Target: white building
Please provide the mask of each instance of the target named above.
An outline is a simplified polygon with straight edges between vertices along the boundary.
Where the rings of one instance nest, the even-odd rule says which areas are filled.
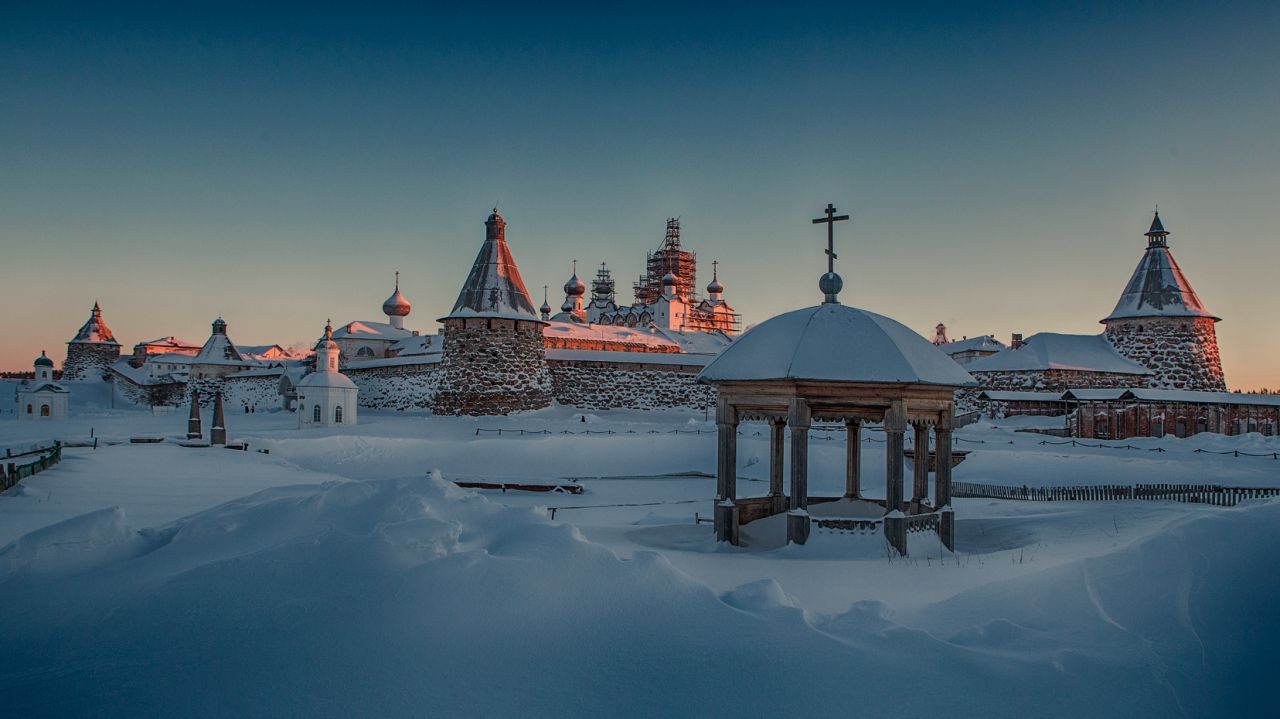
[[[53,379],[53,363],[42,350],[41,356],[34,361],[35,376],[33,380],[24,381],[18,385],[16,392],[19,420],[47,420],[66,419],[69,414],[69,391]]]
[[[334,340],[331,324],[326,323],[324,335],[315,346],[316,368],[314,372],[303,377],[296,385],[299,423],[299,428],[357,423],[357,402],[358,388],[350,379],[340,372],[338,364],[340,349]]]

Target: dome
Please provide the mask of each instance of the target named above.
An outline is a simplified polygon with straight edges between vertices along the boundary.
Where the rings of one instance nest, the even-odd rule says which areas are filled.
[[[316,371],[306,375],[296,384],[298,388],[334,388],[358,390],[357,386],[345,375],[339,372]]]
[[[318,341],[314,348],[317,353],[327,350],[338,350],[338,345],[332,340],[332,329],[331,322],[327,322],[324,335]]]
[[[53,361],[47,357],[44,351],[42,351],[41,356],[36,359],[33,366],[40,367],[48,367],[52,368],[54,365]]]
[[[952,359],[915,332],[893,319],[867,311],[835,303],[824,304],[790,312],[771,318],[748,331],[726,349],[700,373],[699,382],[721,382],[766,380],[803,380],[856,383],[927,384],[950,386],[972,386],[974,379]]]
[[[211,326],[212,334],[219,335],[226,335],[227,324],[220,316],[213,321]]]
[[[576,274],[576,271],[565,284],[564,287],[565,294],[571,296],[580,296],[584,294],[586,289],[585,285]]]
[[[544,300],[544,302],[540,308],[540,313],[546,315],[551,313],[552,309],[548,302]]]
[[[412,307],[396,285],[397,287],[391,296],[382,304],[382,310],[384,314],[390,317],[405,317],[409,315]]]
[[[706,291],[710,294],[721,294],[724,290],[724,285],[716,278],[714,278],[711,283],[707,286]]]
[[[675,275],[669,272],[662,277],[662,283],[664,287],[675,286],[678,282],[678,281]]]

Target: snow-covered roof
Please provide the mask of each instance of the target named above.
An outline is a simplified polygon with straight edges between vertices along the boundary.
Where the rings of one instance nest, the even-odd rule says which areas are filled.
[[[390,350],[398,356],[404,356],[428,354],[437,354],[441,352],[443,347],[443,334],[428,335],[411,335],[392,344]]]
[[[1164,240],[1166,233],[1157,215],[1149,232],[1149,245],[1111,314],[1101,321],[1130,318],[1153,317],[1203,317],[1220,320],[1205,308],[1169,251]]]
[[[638,352],[595,350],[547,349],[546,356],[547,360],[605,362],[629,364],[652,364],[706,367],[716,356],[712,354],[701,354],[658,352]]]
[[[285,348],[278,344],[251,346],[239,345],[238,349],[243,356],[259,360],[274,360],[301,359],[307,357],[309,352],[290,349]]]
[[[1063,402],[1063,393],[1059,392],[1015,391],[1005,391],[989,390],[981,393],[979,398],[993,401],[1016,402]]]
[[[108,370],[124,378],[133,384],[141,386],[179,383],[186,381],[186,373],[170,373],[153,377],[145,365],[136,368],[132,366],[127,358],[121,358],[109,365]],[[184,356],[184,359],[191,359]]]
[[[486,222],[486,237],[451,312],[445,319],[456,318],[481,317],[540,321],[505,239],[505,221],[495,209]]]
[[[232,373],[225,376],[228,378],[274,377],[278,377],[286,372],[285,367],[281,365],[276,366],[250,369]]]
[[[1176,402],[1265,406],[1280,406],[1280,395],[1268,395],[1225,392],[1217,392],[1140,388],[1131,388],[1126,391],[1125,397],[1140,401],[1161,402]]]
[[[1007,347],[993,336],[979,336],[938,345],[939,349],[949,355],[970,351],[999,352]]]
[[[342,373],[338,372],[317,371],[306,375],[299,380],[296,386],[300,388],[333,388],[356,389],[356,385]]]
[[[199,346],[182,341],[173,336],[169,336],[147,341],[140,342],[135,346],[165,348],[198,350]]]
[[[178,363],[189,364],[194,361],[194,356],[187,353],[157,353],[147,355],[145,361],[149,363]]]
[[[544,329],[544,336],[548,337],[581,340],[592,340],[638,344],[658,348],[667,348],[672,351],[679,351],[679,345],[669,337],[647,329],[622,326],[582,323],[552,319]]]
[[[222,365],[251,365],[256,363],[252,361],[244,358],[230,339],[225,334],[212,334],[198,353],[189,360],[193,364]]]
[[[1007,349],[992,355],[976,360],[967,366],[970,372],[1068,370],[1143,375],[1152,374],[1147,368],[1120,355],[1104,335],[1077,335],[1054,333],[1038,333],[1028,338],[1019,349]]]
[[[429,354],[417,354],[365,360],[350,360],[346,366],[348,370],[356,370],[383,367],[427,365],[438,364],[442,357],[442,353],[433,353]]]
[[[55,382],[41,382],[37,384],[33,381],[24,381],[17,386],[16,393],[21,394],[52,393],[61,394],[70,392],[67,388]]]
[[[69,343],[98,344],[119,345],[112,333],[102,320],[100,306],[95,302],[89,319],[78,331],[76,335]]]
[[[1062,398],[1066,400],[1103,401],[1120,399],[1129,390],[1125,388],[1080,388],[1078,389],[1072,389],[1062,393]]]
[[[720,354],[699,376],[699,381],[718,382],[785,379],[859,383],[900,383],[969,386],[974,384],[973,378],[955,362],[918,334],[895,320],[867,311],[832,302],[786,313],[767,320],[745,333]]]
[[[397,328],[388,323],[369,321],[352,321],[340,327],[333,332],[334,339],[349,339],[372,340],[394,342],[413,336],[409,330]]]

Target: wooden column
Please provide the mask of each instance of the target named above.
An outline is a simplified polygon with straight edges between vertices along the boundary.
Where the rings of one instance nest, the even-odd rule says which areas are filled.
[[[771,433],[770,438],[770,458],[769,495],[771,499],[771,512],[775,514],[786,510],[786,497],[784,491],[784,475],[785,433],[786,420],[779,418],[769,419]]]
[[[924,422],[915,422],[914,427],[913,489],[912,502],[918,505],[928,500],[929,448],[929,425]]]
[[[800,398],[792,398],[789,404],[788,424],[791,430],[791,500],[787,520],[787,541],[803,545],[807,540],[810,524],[807,508],[808,435],[811,424],[811,415],[808,402]]]
[[[860,464],[862,419],[848,419],[845,423],[847,433],[845,498],[855,499],[860,497]]]
[[[942,413],[935,428],[935,449],[936,457],[935,480],[935,507],[941,511],[938,530],[942,544],[949,550],[954,551],[954,513],[950,506],[951,500],[952,448],[952,432],[954,408]]]
[[[718,433],[717,458],[717,488],[716,505],[714,509],[714,524],[717,540],[738,544],[738,511],[736,505],[736,472],[737,416],[736,409],[722,398],[718,401],[716,418]]]
[[[886,512],[901,511],[903,500],[904,456],[904,434],[906,427],[906,408],[903,400],[894,400],[884,419],[884,427],[886,438]]]

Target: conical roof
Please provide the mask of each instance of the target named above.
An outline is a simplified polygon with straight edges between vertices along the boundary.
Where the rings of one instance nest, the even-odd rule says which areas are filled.
[[[505,239],[505,221],[495,209],[486,222],[486,238],[476,258],[451,312],[445,319],[476,317],[502,318],[540,321]]]
[[[1148,232],[1148,247],[1112,312],[1102,322],[1121,319],[1148,317],[1206,317],[1216,321],[1220,319],[1207,310],[1173,258],[1164,239],[1169,233],[1164,229],[1157,213]]]
[[[70,343],[99,344],[118,345],[111,331],[102,319],[99,304],[95,302],[89,319],[79,330]]]

